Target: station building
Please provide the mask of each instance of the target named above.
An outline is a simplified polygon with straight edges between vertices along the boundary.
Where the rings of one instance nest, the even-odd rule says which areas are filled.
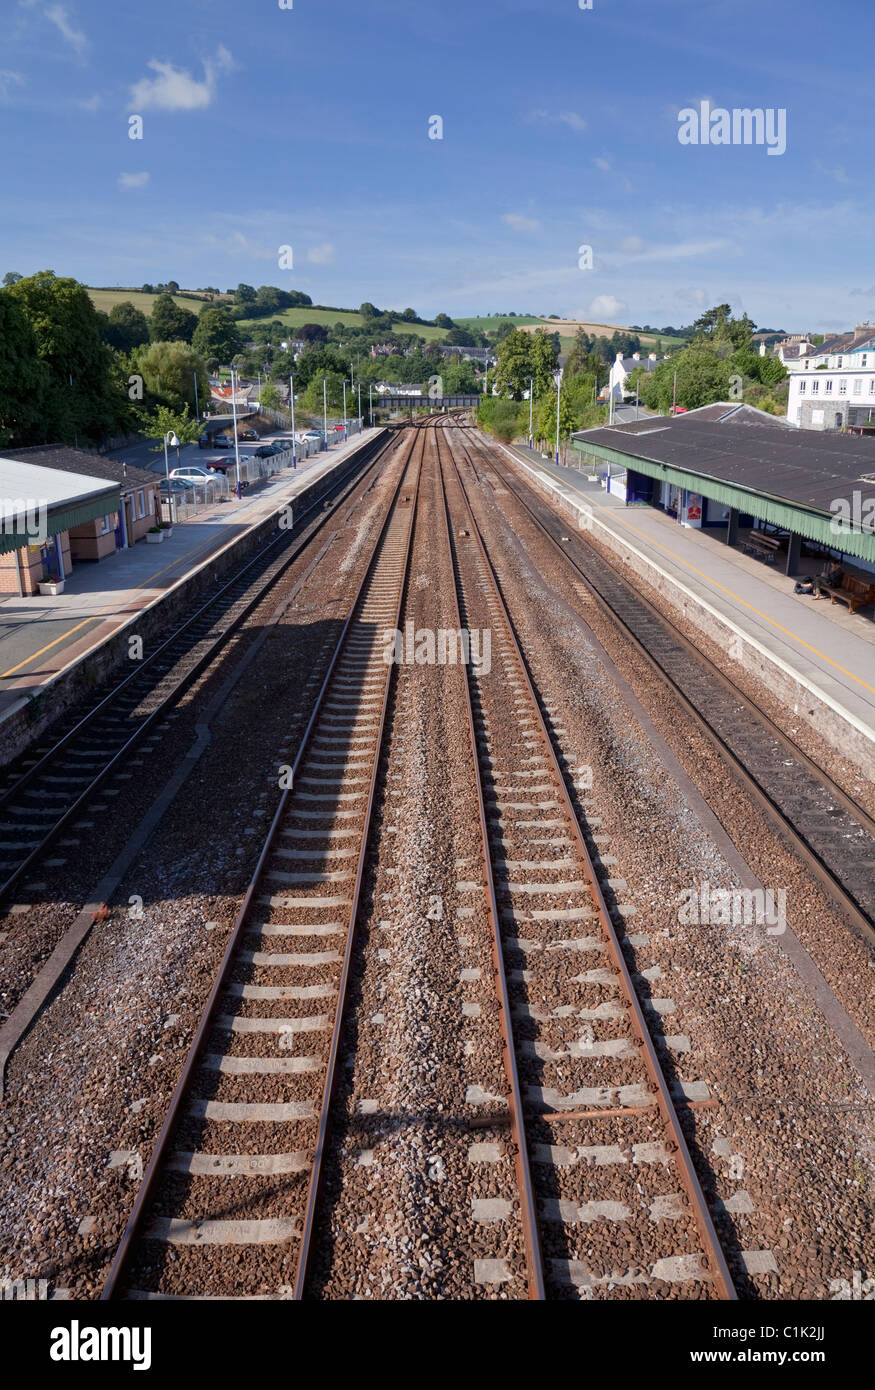
[[[777,418],[743,404],[724,402],[703,407],[675,417],[652,417],[610,428],[601,427],[573,434],[572,444],[585,471],[628,505],[653,506],[674,517],[681,526],[708,531],[731,547],[760,542],[764,556],[780,563],[787,575],[798,574],[802,556],[834,556],[867,577],[875,571],[875,440],[857,436],[814,433],[798,430]]]
[[[139,541],[156,521],[159,477],[147,470],[62,445],[14,449],[0,459],[0,593],[25,597],[37,593],[40,584],[50,579],[65,582],[76,563],[99,561]]]

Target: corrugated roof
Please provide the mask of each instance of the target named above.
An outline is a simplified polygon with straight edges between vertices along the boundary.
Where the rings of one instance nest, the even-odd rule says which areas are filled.
[[[126,488],[157,484],[159,479],[155,473],[99,454],[93,454],[61,444],[35,446],[7,451],[6,457],[32,465],[68,472],[107,481]]]
[[[592,429],[575,435],[582,443],[589,442],[770,496],[831,515],[831,505],[843,497],[851,501],[855,492],[859,493],[862,505],[875,496],[875,440],[864,437],[828,434],[772,426],[758,421],[746,409],[718,418],[704,417],[701,411],[659,421],[667,428],[652,429],[652,422],[637,422],[636,426]]]

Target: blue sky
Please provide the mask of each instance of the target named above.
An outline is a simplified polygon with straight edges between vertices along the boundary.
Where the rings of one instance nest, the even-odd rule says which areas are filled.
[[[306,290],[317,303],[356,307],[360,302],[458,315],[510,310],[660,326],[688,322],[706,306],[727,300],[766,327],[824,332],[875,317],[870,96],[875,6],[860,0],[599,0],[583,11],[575,0],[420,0],[295,0],[288,11],[275,0],[154,0],[148,5],[111,5],[104,0],[7,0],[0,70],[0,116],[4,153],[0,268],[29,273],[45,267],[102,286],[175,279],[184,287],[268,283]],[[784,109],[788,150],[771,157],[763,146],[682,146],[677,113],[704,100],[714,107]],[[277,268],[281,245],[293,246],[294,271]],[[143,117],[143,140],[128,139],[129,115]],[[578,246],[593,246],[593,269],[578,268]],[[429,117],[443,119],[443,140],[428,139]]]

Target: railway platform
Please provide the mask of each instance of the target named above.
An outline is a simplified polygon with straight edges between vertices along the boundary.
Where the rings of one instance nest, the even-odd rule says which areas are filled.
[[[281,505],[337,466],[376,431],[365,431],[341,446],[302,462],[295,471],[285,470],[249,496],[207,508],[194,519],[174,527],[172,537],[158,546],[143,544],[118,552],[98,567],[79,566],[67,580],[63,594],[52,597],[6,598],[0,605],[0,738],[4,719],[18,709],[24,697],[33,696],[83,656],[107,640],[135,615],[164,598],[172,589],[262,521]]]
[[[563,510],[582,513],[595,538],[610,545],[675,606],[680,607],[726,651],[727,662],[741,661],[842,751],[872,768],[875,763],[875,622],[860,613],[851,615],[845,607],[793,593],[794,580],[733,549],[708,533],[681,527],[670,517],[652,507],[626,505],[574,466],[558,466],[524,447],[506,449],[527,477],[533,476]],[[808,561],[812,572],[822,569],[822,562]]]

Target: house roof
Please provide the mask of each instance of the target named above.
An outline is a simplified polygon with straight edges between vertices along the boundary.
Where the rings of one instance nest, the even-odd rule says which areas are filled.
[[[123,491],[148,485],[156,486],[159,480],[155,473],[99,454],[93,454],[61,444],[35,446],[12,450],[8,456],[32,466],[56,470],[115,484]]]

